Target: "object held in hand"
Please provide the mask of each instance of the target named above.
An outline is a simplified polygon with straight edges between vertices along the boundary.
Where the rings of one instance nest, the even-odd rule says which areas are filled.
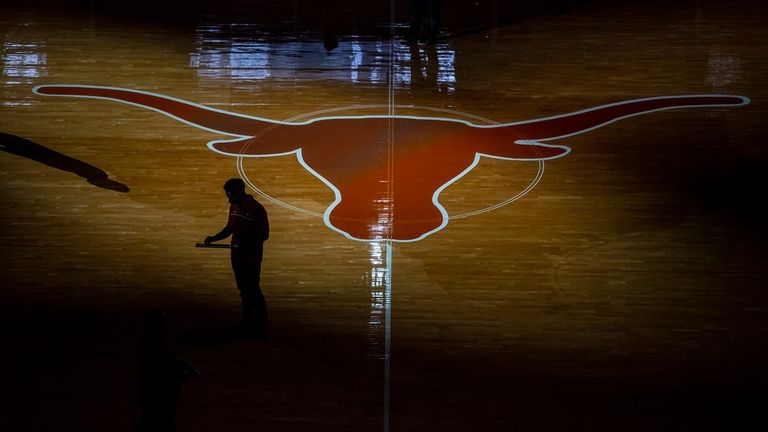
[[[195,247],[202,248],[214,248],[225,249],[229,249],[231,248],[230,244],[215,243],[211,243],[207,244],[205,243],[199,242],[195,244]]]

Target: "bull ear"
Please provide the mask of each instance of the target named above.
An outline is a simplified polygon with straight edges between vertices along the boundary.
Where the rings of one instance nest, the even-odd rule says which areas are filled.
[[[507,145],[495,145],[490,153],[481,153],[485,156],[501,159],[526,161],[535,160],[547,160],[559,158],[567,154],[572,150],[566,146],[546,144],[539,141],[529,140],[517,140]]]
[[[218,153],[230,156],[255,157],[259,157],[280,156],[296,152],[301,147],[289,143],[266,139],[262,139],[250,137],[245,137],[232,140],[220,140],[210,141],[207,145],[210,149]]]

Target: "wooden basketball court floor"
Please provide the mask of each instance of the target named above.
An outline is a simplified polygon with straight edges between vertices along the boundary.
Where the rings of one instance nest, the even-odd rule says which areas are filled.
[[[178,431],[289,431],[742,430],[749,420],[765,423],[768,298],[766,292],[765,213],[768,8],[761,1],[686,1],[666,2],[442,2],[441,37],[434,46],[402,44],[408,20],[409,2],[308,2],[304,1],[142,2],[14,2],[0,6],[0,113],[2,389],[2,431],[133,431],[138,414],[136,350],[144,310],[159,307],[169,312],[173,350],[201,370],[202,379],[184,385],[177,415]],[[486,157],[445,187],[436,199],[448,216],[413,241],[401,241],[387,227],[410,221],[407,207],[378,221],[383,230],[369,239],[353,239],[323,214],[338,200],[335,191],[294,154],[243,159],[213,151],[205,144],[234,137],[185,123],[154,110],[105,99],[45,95],[32,88],[61,84],[128,89],[173,98],[222,111],[287,123],[345,117],[349,128],[314,137],[340,169],[356,160],[338,153],[341,144],[362,136],[356,151],[399,174],[373,179],[408,196],[443,160],[426,158],[407,168],[414,185],[394,184],[405,169],[393,166],[403,132],[396,121],[387,133],[355,126],[362,115],[391,120],[403,116],[454,119],[487,127],[555,116],[638,99],[687,95],[730,95],[748,98],[749,104],[677,108],[645,113],[546,143],[572,149],[560,158],[521,161]],[[254,341],[238,335],[239,302],[226,250],[194,248],[195,243],[218,231],[226,221],[227,203],[220,186],[230,177],[244,177],[269,213],[273,233],[266,245],[262,285],[271,311],[269,338]],[[373,206],[382,196],[371,190],[360,206]],[[365,140],[370,134],[387,137],[386,146]]]

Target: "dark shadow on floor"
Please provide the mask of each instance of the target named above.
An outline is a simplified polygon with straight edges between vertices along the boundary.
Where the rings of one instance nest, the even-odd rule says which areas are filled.
[[[214,346],[223,345],[238,340],[253,340],[262,339],[248,333],[243,327],[241,323],[221,323],[219,324],[202,328],[191,328],[180,333],[177,338],[181,344],[192,346]]]
[[[70,172],[82,177],[89,183],[100,188],[112,190],[118,192],[126,193],[130,190],[128,186],[109,178],[108,174],[104,171],[94,166],[69,156],[57,152],[26,139],[11,134],[0,133],[0,150],[12,154],[32,160],[60,170]]]

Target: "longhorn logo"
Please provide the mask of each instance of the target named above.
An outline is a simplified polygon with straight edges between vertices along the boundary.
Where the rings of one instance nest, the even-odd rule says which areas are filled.
[[[96,86],[66,85],[43,85],[32,90],[40,95],[106,99],[151,109],[193,126],[237,138],[209,142],[208,147],[215,152],[236,157],[264,157],[293,154],[304,167],[333,190],[336,198],[323,214],[326,225],[351,239],[365,241],[388,239],[397,242],[417,241],[444,228],[450,218],[438,199],[442,191],[474,168],[481,157],[523,161],[556,159],[570,153],[570,147],[546,143],[586,132],[629,117],[669,109],[695,107],[729,107],[749,104],[750,100],[744,96],[716,95],[665,96],[625,101],[591,108],[567,114],[519,122],[494,125],[480,125],[461,120],[415,116],[381,115],[324,117],[299,122],[279,121],[222,111],[174,98],[135,90]]]

